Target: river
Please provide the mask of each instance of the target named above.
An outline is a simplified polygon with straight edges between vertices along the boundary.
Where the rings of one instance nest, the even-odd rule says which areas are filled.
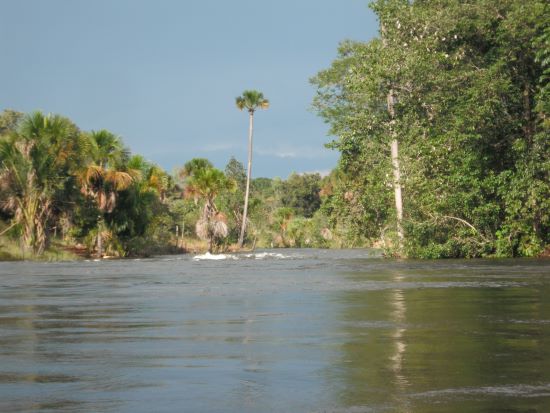
[[[543,413],[550,412],[550,260],[461,260],[419,261],[382,259],[370,250],[273,250],[227,256],[222,260],[197,260],[191,255],[147,259],[53,263],[0,262],[0,412],[202,412],[247,413],[252,412],[433,413]]]

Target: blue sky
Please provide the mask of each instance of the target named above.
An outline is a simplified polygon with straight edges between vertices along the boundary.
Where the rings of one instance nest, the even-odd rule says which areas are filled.
[[[338,43],[345,39],[368,40],[377,34],[377,22],[366,0],[282,0],[275,1],[228,0],[1,0],[0,49],[3,55],[0,70],[0,109],[11,108],[25,112],[36,110],[64,114],[84,130],[107,129],[121,136],[130,149],[170,171],[194,157],[207,157],[222,169],[232,155],[244,163],[246,159],[247,114],[236,109],[234,99],[246,89],[258,89],[271,101],[271,109],[256,114],[253,176],[286,177],[292,172],[328,171],[335,166],[339,154],[323,147],[331,138],[327,136],[328,126],[309,109],[315,92],[308,80],[335,59]]]

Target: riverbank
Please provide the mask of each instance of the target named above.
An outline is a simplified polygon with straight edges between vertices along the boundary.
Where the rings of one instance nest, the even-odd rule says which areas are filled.
[[[22,250],[18,243],[5,237],[0,237],[0,262],[5,261],[43,261],[47,262],[58,261],[75,261],[84,260],[97,257],[95,253],[82,244],[77,243],[71,244],[65,242],[59,241],[52,242],[51,244],[42,255],[36,255]],[[102,259],[147,258],[156,256],[167,255],[196,254],[205,254],[208,249],[207,242],[189,237],[178,240],[167,245],[145,246],[144,249],[124,256],[118,255],[104,255]],[[240,249],[237,244],[227,244],[219,247],[214,253],[225,253],[250,252],[256,250],[256,245],[251,246]],[[550,258],[550,245],[539,256],[533,258]],[[347,249],[332,246],[324,249],[331,250],[336,250]],[[362,247],[383,250],[380,245],[372,247]],[[299,249],[312,249],[308,247],[303,247]],[[496,256],[484,258],[501,258]],[[288,249],[285,247],[280,247],[279,249]],[[262,244],[259,248],[265,248]]]
[[[84,245],[79,243],[69,243],[59,240],[52,242],[42,255],[37,255],[23,250],[18,243],[6,237],[0,237],[0,261],[73,261],[96,258],[95,252]],[[141,258],[163,255],[174,255],[190,253],[195,254],[205,253],[207,250],[207,242],[191,238],[181,238],[174,242],[164,245],[147,245],[138,251],[125,255],[114,255],[106,254],[101,258],[108,259]],[[236,244],[226,246],[218,252],[236,252],[238,249]]]
[[[0,238],[0,261],[25,261],[23,260],[32,261],[70,261],[82,259],[83,255],[78,253],[75,248],[71,248],[54,244],[49,247],[42,255],[38,255],[26,252],[16,243],[10,240],[4,238]]]

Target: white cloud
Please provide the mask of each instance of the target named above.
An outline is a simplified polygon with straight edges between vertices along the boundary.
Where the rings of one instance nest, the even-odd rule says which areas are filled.
[[[322,177],[325,177],[329,175],[331,171],[332,170],[312,170],[310,171],[301,172],[297,173],[300,175],[311,174],[318,174]]]
[[[317,159],[326,157],[328,151],[322,147],[312,146],[298,146],[280,145],[282,146],[272,147],[258,146],[254,152],[263,156],[270,156],[282,158]]]

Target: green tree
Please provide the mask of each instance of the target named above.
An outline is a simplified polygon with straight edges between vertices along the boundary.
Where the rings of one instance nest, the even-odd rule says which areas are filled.
[[[162,170],[158,166],[147,161],[141,155],[134,155],[128,161],[127,166],[128,170],[139,172],[140,179],[136,179],[124,190],[118,193],[117,205],[112,212],[106,216],[109,228],[115,232],[124,253],[135,254],[135,253],[148,254],[158,251],[163,251],[163,247],[168,247],[170,243],[173,225],[175,224],[169,211],[168,196],[173,188],[172,179]]]
[[[199,238],[208,241],[208,252],[212,252],[216,241],[225,238],[228,234],[227,219],[225,215],[219,211],[215,203],[216,198],[224,191],[234,191],[236,186],[235,181],[229,179],[218,169],[212,167],[197,169],[188,181],[185,190],[185,196],[197,200],[201,199],[204,203],[201,216],[196,224],[196,232]]]
[[[225,191],[220,198],[220,204],[222,208],[228,212],[229,240],[233,243],[237,242],[242,224],[243,210],[243,201],[246,185],[246,172],[242,163],[231,157],[225,168],[225,174],[227,178],[233,180],[236,185],[235,191]],[[250,207],[253,202],[249,203],[249,209],[252,209]]]
[[[248,147],[248,157],[247,176],[245,194],[243,213],[242,224],[238,244],[239,248],[242,248],[247,224],[247,214],[248,210],[249,194],[251,175],[252,159],[253,137],[254,114],[257,109],[267,109],[269,106],[269,101],[263,97],[263,93],[253,90],[245,90],[242,95],[236,98],[236,105],[241,110],[247,110],[249,113],[249,124]]]
[[[82,161],[81,154],[86,143],[77,127],[66,118],[56,115],[45,115],[40,112],[35,112],[24,117],[19,126],[7,136],[0,140],[0,207],[12,214],[14,222],[20,229],[23,249],[38,255],[42,254],[48,243],[50,235],[49,226],[59,210],[68,207],[63,202],[72,187],[73,179],[72,174]]]
[[[189,161],[185,163],[183,167],[177,173],[179,177],[185,179],[192,176],[193,174],[198,172],[199,170],[213,168],[212,163],[208,159],[204,158],[194,158]]]
[[[543,1],[522,2],[489,0],[468,4],[451,1],[429,1],[382,0],[371,3],[381,23],[381,37],[367,43],[345,42],[340,47],[338,58],[329,69],[321,72],[313,80],[319,91],[314,103],[319,112],[331,125],[331,132],[339,137],[331,146],[341,151],[339,168],[345,178],[329,197],[333,212],[341,205],[350,207],[343,210],[361,219],[360,231],[369,237],[378,231],[383,239],[389,227],[397,228],[394,246],[398,243],[402,226],[404,253],[415,256],[476,256],[494,253],[498,239],[511,239],[509,254],[532,255],[544,245],[548,226],[547,200],[548,182],[548,135],[539,119],[544,118],[536,103],[543,67],[537,60],[537,42],[548,19],[548,9]],[[398,186],[402,188],[404,209],[400,217],[398,201],[393,204],[386,191],[393,186],[397,198]],[[519,244],[539,245],[521,250]],[[523,221],[520,231],[511,224]],[[522,211],[513,205],[525,205]]]
[[[92,144],[90,152],[93,161],[79,171],[78,177],[82,193],[94,200],[99,212],[97,220],[97,235],[96,252],[100,258],[103,254],[103,238],[110,235],[108,230],[105,226],[105,216],[113,211],[116,205],[118,193],[128,188],[134,180],[140,178],[139,171],[127,168],[126,164],[128,160],[129,153],[117,136],[106,130],[91,132],[90,137]]]
[[[317,174],[300,174],[292,173],[289,177],[282,185],[281,198],[281,204],[285,207],[293,208],[296,214],[310,219],[319,208],[321,203],[320,194],[321,175]]]

